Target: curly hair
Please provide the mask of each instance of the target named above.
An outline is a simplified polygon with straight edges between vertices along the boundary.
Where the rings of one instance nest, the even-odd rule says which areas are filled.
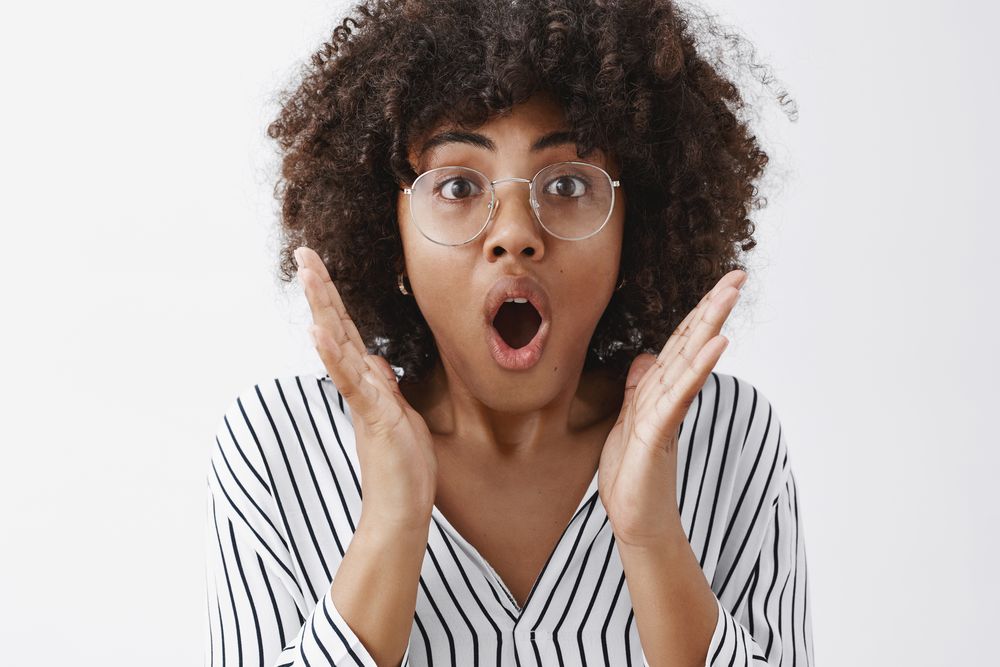
[[[623,379],[632,359],[641,352],[657,353],[680,320],[727,271],[744,267],[740,256],[756,245],[750,212],[767,204],[755,184],[769,161],[744,117],[745,101],[734,80],[697,48],[699,35],[720,35],[730,43],[745,43],[732,32],[720,33],[715,23],[696,31],[694,17],[668,0],[372,0],[356,6],[303,68],[293,87],[281,94],[280,111],[266,131],[279,145],[282,169],[274,191],[281,208],[280,279],[286,283],[295,279],[294,248],[306,244],[320,254],[370,352],[383,355],[407,383],[420,381],[436,362],[438,353],[430,329],[414,300],[398,291],[395,278],[405,265],[396,212],[398,186],[418,176],[408,158],[410,142],[445,120],[471,129],[539,92],[552,93],[561,103],[581,157],[597,147],[616,157],[627,196],[621,264],[625,287],[615,293],[595,329],[585,361],[585,370],[601,365]]]

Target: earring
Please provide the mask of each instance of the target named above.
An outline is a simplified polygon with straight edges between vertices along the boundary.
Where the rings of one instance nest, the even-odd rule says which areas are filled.
[[[625,283],[625,279],[623,276],[621,280],[615,289],[615,291],[619,291],[624,285]]]
[[[403,278],[403,274],[401,273],[397,275],[397,284],[400,292],[404,295],[409,295],[409,293],[404,285]]]

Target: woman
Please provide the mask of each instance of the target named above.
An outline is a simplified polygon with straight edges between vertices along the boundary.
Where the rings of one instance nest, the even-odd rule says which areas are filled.
[[[765,397],[748,381],[713,370],[728,341],[720,333],[747,277],[737,254],[753,247],[750,210],[766,157],[739,116],[739,92],[697,53],[689,24],[673,5],[664,3],[389,2],[360,6],[323,47],[269,130],[283,149],[283,278],[299,277],[311,308],[313,340],[326,372],[276,379],[240,393],[221,422],[209,476],[209,664],[314,665],[812,665],[805,554],[794,479],[777,416]]]

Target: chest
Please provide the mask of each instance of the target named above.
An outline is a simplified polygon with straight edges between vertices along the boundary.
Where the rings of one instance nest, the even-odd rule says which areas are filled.
[[[584,460],[582,465],[574,465],[569,471],[563,470],[561,475],[524,475],[495,473],[490,475],[450,474],[439,469],[438,489],[435,505],[462,537],[476,549],[494,570],[522,609],[534,584],[592,481],[598,463]]]

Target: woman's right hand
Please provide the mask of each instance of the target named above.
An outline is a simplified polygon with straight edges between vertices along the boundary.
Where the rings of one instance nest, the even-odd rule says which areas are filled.
[[[413,409],[400,392],[394,372],[382,356],[369,354],[320,256],[310,248],[302,246],[295,251],[299,279],[309,303],[314,323],[310,327],[317,351],[335,385],[350,406],[362,479],[362,521],[389,531],[427,531],[436,492],[437,460],[430,432],[422,416]]]

